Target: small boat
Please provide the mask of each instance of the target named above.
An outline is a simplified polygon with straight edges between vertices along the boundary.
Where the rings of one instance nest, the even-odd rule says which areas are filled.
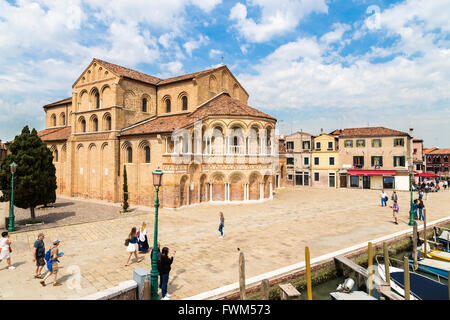
[[[428,249],[426,253],[426,257],[431,259],[443,261],[448,262],[450,262],[450,252],[447,252],[438,250]],[[423,246],[422,246],[419,251],[421,255],[425,257],[423,249]]]
[[[410,271],[410,300],[448,300],[448,286],[422,275]],[[390,280],[391,289],[400,295],[404,297],[404,270],[390,266],[389,268],[391,281]],[[378,264],[378,272],[380,277],[385,281],[386,281],[384,264]]]
[[[331,292],[330,295],[331,300],[377,300],[375,297],[371,296],[365,292],[361,291],[352,291],[355,283],[354,282],[351,278],[349,278],[345,280],[344,284],[341,284],[337,287],[336,292]]]
[[[443,261],[430,259],[426,258],[421,258],[419,255],[418,260],[418,270],[432,274],[443,278],[448,279],[448,275],[450,271],[450,263]],[[410,266],[413,267],[414,263],[412,256],[412,254],[409,254],[408,257]]]

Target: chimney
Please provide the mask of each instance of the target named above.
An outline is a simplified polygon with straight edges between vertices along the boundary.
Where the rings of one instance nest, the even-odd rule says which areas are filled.
[[[321,134],[323,134],[323,128],[320,129]]]
[[[409,134],[412,138],[413,136],[413,131],[414,129],[413,128],[409,128]]]

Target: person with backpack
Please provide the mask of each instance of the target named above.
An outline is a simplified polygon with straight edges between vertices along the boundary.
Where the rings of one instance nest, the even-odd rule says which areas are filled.
[[[173,262],[174,257],[173,256],[169,258],[169,248],[165,247],[162,249],[161,258],[161,269],[160,273],[162,276],[162,283],[161,287],[162,293],[162,300],[169,300],[170,298],[170,294],[168,294],[167,289],[169,277],[169,274],[171,269],[171,265]],[[176,251],[174,251],[175,255]]]
[[[65,254],[63,252],[59,253],[59,247],[60,241],[59,239],[55,239],[51,248],[46,252],[44,257],[47,263],[47,267],[49,271],[45,276],[40,283],[42,286],[46,286],[46,285],[45,281],[51,276],[49,275],[53,275],[53,286],[61,286],[62,284],[58,282],[57,281],[58,265],[59,261],[58,258]]]
[[[33,262],[36,262],[36,267],[35,274],[34,278],[38,279],[42,279],[44,277],[40,274],[45,264],[45,245],[43,241],[44,237],[44,233],[39,233],[38,238],[35,242],[34,244],[33,253]]]
[[[3,259],[6,259],[8,265],[8,269],[10,270],[14,270],[16,268],[15,267],[11,265],[11,251],[12,253],[11,244],[12,243],[9,239],[9,235],[6,231],[1,234],[2,238],[0,240],[0,261],[1,263]]]
[[[125,241],[125,245],[127,246],[127,252],[129,253],[125,266],[129,266],[129,261],[132,255],[134,254],[136,259],[137,264],[143,260],[137,256],[137,249],[138,239],[136,235],[136,227],[133,227],[128,237]]]

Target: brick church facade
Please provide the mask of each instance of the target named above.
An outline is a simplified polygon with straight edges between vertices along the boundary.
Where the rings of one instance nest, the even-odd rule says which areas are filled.
[[[159,167],[163,170],[163,185],[160,191],[160,202],[163,207],[175,208],[202,202],[258,201],[271,198],[275,184],[280,185],[276,174],[280,171],[278,160],[278,147],[274,132],[276,119],[247,105],[249,95],[225,65],[211,69],[167,79],[162,79],[94,58],[72,86],[72,97],[43,106],[46,116],[46,128],[38,133],[53,153],[58,185],[57,193],[65,196],[103,199],[114,202],[121,202],[123,198],[123,168],[127,170],[129,201],[135,204],[152,205],[156,196],[152,181],[152,171]]]

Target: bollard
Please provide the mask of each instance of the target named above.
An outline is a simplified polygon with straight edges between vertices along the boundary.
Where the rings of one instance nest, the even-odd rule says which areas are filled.
[[[306,272],[307,291],[307,300],[312,300],[312,295],[311,276],[310,257],[309,247],[307,245],[305,248],[305,254]]]
[[[268,279],[264,279],[261,284],[262,290],[263,300],[269,300],[269,290],[270,286],[269,285],[269,281]]]
[[[414,266],[414,270],[417,270],[418,266],[417,255],[417,222],[418,221],[414,220],[413,229],[413,256]]]
[[[390,286],[390,281],[389,260],[389,256],[387,244],[384,242],[383,243],[384,259],[385,269],[385,273],[386,281]]]
[[[407,257],[404,257],[404,292],[405,292],[404,296],[405,300],[410,300],[410,286],[409,267],[409,261]]]
[[[369,295],[372,296],[373,286],[373,255],[372,244],[370,241],[368,244],[368,269],[369,275],[368,273],[369,289]]]
[[[240,295],[240,300],[245,300],[246,298],[245,279],[245,262],[244,253],[242,252],[240,252],[239,259],[239,275]]]

